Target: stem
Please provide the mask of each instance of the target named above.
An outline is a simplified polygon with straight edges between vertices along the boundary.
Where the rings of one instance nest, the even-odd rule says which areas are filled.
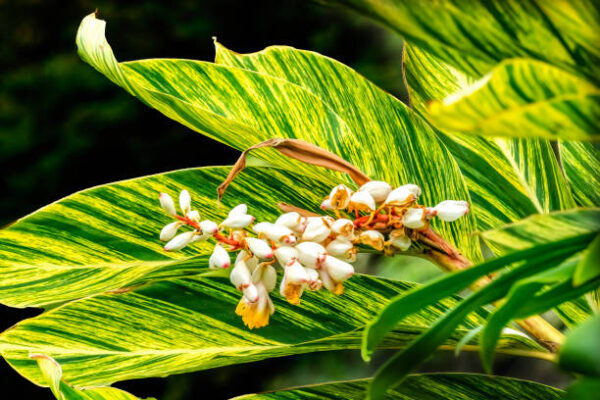
[[[430,228],[420,233],[420,240],[431,247],[425,255],[442,269],[447,272],[453,272],[463,270],[471,267],[473,263],[447,242],[439,235]],[[563,340],[563,334],[540,316],[533,316],[525,319],[516,321],[519,326],[537,340],[537,342],[553,353],[557,352]],[[480,289],[489,283],[494,278],[491,276],[487,276],[480,279],[471,285],[472,290],[476,290]]]

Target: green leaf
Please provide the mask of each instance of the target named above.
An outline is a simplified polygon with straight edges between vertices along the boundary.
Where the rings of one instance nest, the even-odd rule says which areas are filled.
[[[131,379],[162,376],[315,351],[355,349],[359,348],[363,326],[393,297],[412,288],[412,284],[359,275],[347,281],[343,295],[336,296],[328,292],[306,292],[299,307],[290,305],[278,294],[273,295],[276,311],[267,327],[256,330],[248,330],[233,310],[242,296],[226,278],[201,278],[161,281],[128,293],[98,295],[65,304],[36,317],[23,321],[0,335],[0,351],[9,364],[29,380],[39,384],[43,378],[34,361],[29,358],[29,352],[48,354],[60,363],[66,381],[79,387],[88,387]],[[426,307],[406,321],[381,344],[386,348],[402,348],[440,316],[456,304],[456,297]],[[503,346],[514,349],[542,351],[536,343],[519,335],[508,335]],[[464,330],[480,325],[487,313],[480,309],[480,313],[464,323]],[[446,341],[450,347],[457,342],[464,331]]]
[[[600,277],[600,235],[598,235],[585,252],[583,257],[577,267],[573,279],[574,285],[578,286],[595,278]]]
[[[480,307],[498,300],[504,296],[516,282],[560,263],[572,252],[577,251],[577,247],[565,252],[562,256],[556,254],[552,257],[547,256],[550,251],[547,246],[539,246],[538,249],[544,248],[545,253],[527,256],[523,254],[524,263],[499,276],[484,287],[468,296],[445,314],[432,326],[401,351],[388,360],[378,371],[369,388],[369,399],[382,399],[388,389],[396,386],[415,368],[440,346],[443,342],[470,313]],[[565,247],[570,239],[560,242],[553,243],[557,247]],[[592,239],[581,237],[578,241],[586,243]],[[437,282],[424,287],[428,292]],[[405,314],[401,314],[396,321],[401,320]],[[445,280],[452,281],[452,276],[448,276]],[[416,289],[411,294],[420,293]],[[487,267],[485,263],[478,267]],[[395,303],[402,303],[402,298]],[[407,313],[417,311],[413,309]],[[365,338],[369,337],[365,333]],[[454,275],[459,275],[463,272]]]
[[[600,206],[600,173],[600,152],[593,144],[585,142],[570,142],[560,142],[560,150],[566,176],[574,196],[580,206],[591,207]]]
[[[596,378],[580,378],[568,387],[567,392],[562,400],[596,400],[599,392],[600,394],[600,379]]]
[[[514,58],[530,58],[547,62],[573,72],[577,71],[598,82],[600,60],[600,51],[597,45],[600,28],[600,12],[594,1],[582,0],[571,2],[562,1],[558,2],[538,0],[523,2],[514,0],[492,3],[488,1],[456,0],[436,2],[402,1],[336,0],[381,22],[404,37],[407,41],[420,47],[456,68],[473,76],[481,76],[502,60]]]
[[[436,130],[437,134],[455,158],[465,178],[472,199],[474,211],[479,229],[488,230],[533,214],[573,208],[575,204],[569,190],[565,189],[568,185],[560,169],[552,149],[547,140],[539,139],[489,138],[448,131]],[[413,45],[406,45],[406,76],[412,104],[418,112],[426,118],[430,118],[426,105],[432,101],[444,99],[452,93],[462,90],[472,84],[473,78],[459,72],[431,54]]]
[[[50,388],[57,400],[137,400],[138,398],[128,393],[116,388],[108,387],[100,387],[83,390],[77,389],[62,381],[62,370],[59,364],[53,358],[40,354],[35,354],[30,357],[35,359],[46,383]]]
[[[561,348],[559,355],[559,366],[565,370],[597,378],[600,377],[600,339],[600,315],[595,315],[585,322],[581,324],[570,332]]]
[[[280,214],[276,204],[281,201],[291,203],[306,209],[317,210],[321,200],[330,190],[325,177],[318,181],[282,171],[260,168],[249,168],[236,181],[220,205],[216,200],[216,188],[228,174],[229,167],[209,167],[170,172],[91,188],[64,198],[20,220],[8,228],[0,231],[2,279],[0,283],[0,302],[15,307],[42,306],[136,285],[153,280],[207,273],[207,260],[213,248],[207,243],[198,242],[179,252],[165,252],[158,236],[163,226],[173,220],[161,210],[157,196],[161,191],[176,197],[183,188],[191,192],[193,207],[198,209],[202,217],[219,222],[225,218],[231,207],[241,203],[248,203],[252,214],[263,220],[271,220]]]
[[[399,386],[394,390],[389,392],[385,399],[420,400],[438,400],[442,397],[447,399],[478,400],[497,399],[512,400],[559,400],[564,392],[554,388],[534,382],[505,377],[455,373],[450,374],[438,373],[412,374]],[[342,400],[363,400],[369,383],[370,379],[355,380],[311,385],[269,392],[240,396],[231,400],[292,400],[319,399]]]
[[[331,151],[355,165],[371,177],[388,181],[392,185],[415,183],[423,188],[423,201],[433,204],[446,199],[470,199],[458,166],[427,124],[399,101],[376,87],[351,69],[318,54],[286,48],[273,48],[244,59],[242,67],[187,60],[155,59],[118,63],[104,37],[105,22],[91,16],[85,17],[78,31],[77,44],[81,57],[118,85],[167,116],[201,133],[241,150],[262,141],[276,137],[302,139]],[[437,226],[445,237],[454,238],[454,243],[472,258],[478,259],[478,247],[472,237],[465,235],[475,230],[472,216],[453,223]],[[305,173],[317,178],[324,175],[340,177],[325,170],[306,166],[272,153],[258,152],[257,156],[270,161],[279,167]],[[268,72],[250,70],[248,64],[255,68],[271,68]],[[218,57],[222,63],[225,58],[221,47]]]
[[[600,89],[585,79],[569,73],[557,67],[537,61],[525,59],[515,59],[503,62],[492,69],[490,73],[461,92],[455,93],[439,102],[432,103],[429,107],[430,119],[441,129],[471,134],[528,138],[535,137],[550,139],[579,140],[600,140],[600,132],[595,121],[600,112]]]
[[[535,215],[518,222],[480,233],[482,237],[490,248],[497,254],[504,254],[511,251],[529,248],[556,240],[567,238],[589,233],[598,233],[600,229],[600,209],[595,208],[577,209],[561,212],[556,212],[545,215]]]
[[[443,276],[423,286],[391,299],[389,303],[366,327],[363,338],[362,351],[363,358],[368,359],[377,345],[393,327],[405,317],[428,305],[433,301],[437,301],[458,292],[478,279],[513,263],[525,260],[536,265],[544,262],[549,263],[558,258],[563,257],[583,248],[592,239],[590,234],[579,236],[521,251],[514,252],[502,257],[494,259],[468,269]]]

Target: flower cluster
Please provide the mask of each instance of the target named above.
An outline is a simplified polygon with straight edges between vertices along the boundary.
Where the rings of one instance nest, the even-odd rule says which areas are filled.
[[[335,186],[320,208],[331,211],[335,216],[293,212],[284,213],[273,222],[255,222],[255,218],[249,214],[246,204],[241,204],[230,210],[228,217],[219,224],[209,220],[202,220],[198,211],[192,210],[190,193],[184,189],[179,196],[180,215],[173,200],[166,192],[159,195],[161,207],[176,220],[163,227],[159,238],[166,242],[165,251],[177,251],[194,242],[215,239],[216,243],[209,261],[209,268],[229,268],[231,264],[230,252],[238,252],[230,276],[231,282],[243,295],[235,311],[249,328],[265,327],[274,311],[274,306],[269,294],[275,289],[277,278],[276,263],[283,269],[283,275],[279,288],[281,294],[290,304],[299,304],[304,290],[316,291],[323,287],[337,295],[343,293],[343,282],[354,274],[353,262],[360,244],[391,254],[409,249],[415,232],[427,228],[429,220],[436,216],[445,221],[453,221],[468,212],[468,204],[463,201],[447,200],[430,209],[416,203],[421,191],[417,185],[405,185],[392,190],[389,184],[379,181],[370,181],[354,192],[344,185]],[[182,226],[188,226],[193,229],[177,234]]]

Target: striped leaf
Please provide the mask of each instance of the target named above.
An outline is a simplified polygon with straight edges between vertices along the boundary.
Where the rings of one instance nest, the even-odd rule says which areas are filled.
[[[43,377],[35,362],[28,357],[31,352],[49,355],[61,364],[64,380],[78,387],[102,385],[129,379],[162,376],[275,357],[325,350],[357,349],[360,345],[363,326],[393,297],[409,289],[415,285],[384,279],[358,275],[347,281],[343,295],[336,296],[328,292],[306,292],[299,307],[290,305],[278,294],[273,295],[276,311],[267,327],[254,331],[248,330],[233,311],[241,295],[226,278],[192,278],[163,281],[126,293],[103,294],[68,303],[48,311],[40,316],[23,321],[0,335],[0,351],[8,363],[22,375],[37,384],[43,384]],[[381,345],[387,348],[402,348],[457,302],[456,298],[450,298],[425,308],[405,321]],[[520,335],[507,335],[503,346],[530,351],[534,354],[542,351],[537,344]],[[481,310],[463,323],[465,330],[481,324],[486,312]],[[451,345],[460,338],[462,331],[449,338],[446,344]]]
[[[118,63],[104,37],[105,22],[90,15],[83,20],[76,38],[80,56],[118,85],[167,116],[201,133],[241,150],[259,142],[276,137],[303,139],[331,151],[357,166],[371,177],[385,180],[394,185],[411,182],[422,186],[424,194],[423,201],[433,204],[444,199],[468,199],[468,193],[457,165],[426,123],[397,100],[379,89],[352,70],[330,59],[314,53],[297,51],[289,48],[275,48],[246,57],[237,57],[221,48],[218,57],[219,64],[187,60],[155,59]],[[477,260],[478,252],[475,242],[465,234],[474,230],[473,220],[468,217],[455,224],[440,226],[441,233],[453,238],[460,249]],[[272,153],[258,153],[258,157],[267,158],[275,165],[309,173],[315,170],[281,157],[272,157]]]
[[[404,0],[336,0],[381,22],[401,35],[410,43],[415,44],[456,68],[473,76],[480,77],[502,60],[514,58],[529,58],[546,62],[572,72],[577,71],[598,82],[600,61],[600,51],[597,45],[600,31],[600,10],[593,0],[561,1],[530,0],[526,1],[513,0],[498,2],[491,2],[483,0],[455,0],[432,2],[424,2]]]
[[[567,72],[557,67],[537,61],[525,59],[506,60],[492,69],[489,73],[462,92],[454,93],[441,101],[430,104],[429,108],[431,119],[439,128],[454,131],[471,134],[528,138],[533,137],[570,140],[600,140],[600,132],[597,125],[597,119],[600,114],[600,88],[585,79]]]
[[[481,233],[482,237],[496,254],[503,254],[512,251],[535,247],[537,245],[589,233],[600,233],[600,209],[596,208],[588,209],[577,209],[561,212],[557,212],[546,215],[536,215],[515,223]]]
[[[397,399],[406,400],[438,400],[442,398],[449,399],[474,400],[501,399],[506,400],[560,400],[565,393],[560,390],[534,382],[498,376],[490,376],[475,374],[461,374],[427,373],[411,375],[398,387],[389,391],[385,398],[389,400]],[[316,399],[343,400],[364,400],[370,379],[355,380],[304,386],[284,390],[239,396],[232,400],[301,400]]]
[[[600,151],[593,144],[585,142],[561,142],[560,146],[562,159],[566,175],[574,197],[580,206],[589,207],[600,206],[600,166]]]
[[[438,130],[438,135],[452,153],[459,165],[469,188],[479,229],[489,229],[518,220],[529,215],[571,208],[575,205],[550,145],[545,139],[495,139]],[[471,77],[457,71],[431,54],[411,45],[406,45],[406,76],[412,105],[424,118],[429,118],[429,112],[426,105],[432,101],[440,100],[455,92],[462,90],[474,81]],[[577,168],[578,177],[587,178],[583,168]]]
[[[2,275],[0,282],[0,302],[14,307],[43,306],[143,283],[152,280],[205,273],[212,246],[199,242],[179,252],[165,252],[158,238],[159,230],[172,219],[163,212],[158,201],[158,193],[165,192],[175,196],[185,188],[192,194],[193,205],[203,217],[219,222],[225,218],[230,208],[239,203],[248,203],[251,211],[258,219],[271,220],[280,213],[275,204],[280,201],[288,202],[307,209],[317,210],[321,200],[329,191],[332,184],[326,185],[326,178],[317,181],[281,171],[252,167],[242,174],[220,205],[216,201],[216,188],[228,174],[229,167],[209,167],[170,172],[96,187],[71,195],[24,218],[0,232],[0,264]]]

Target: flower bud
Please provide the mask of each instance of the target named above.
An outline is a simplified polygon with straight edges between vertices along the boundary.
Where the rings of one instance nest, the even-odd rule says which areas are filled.
[[[237,215],[243,215],[247,214],[247,205],[245,204],[240,204],[238,205],[232,209],[230,211],[228,215],[230,217]]]
[[[289,246],[281,246],[274,251],[274,254],[280,265],[284,268],[288,263],[288,262],[299,257],[299,253],[297,249],[293,247]]]
[[[326,211],[328,210],[332,210],[334,209],[332,204],[328,197],[327,199],[323,200],[323,201],[320,206],[321,209]]]
[[[247,287],[243,288],[243,296],[245,300],[249,303],[253,303],[257,302],[259,297],[257,287],[252,283],[250,283]]]
[[[295,248],[298,252],[298,258],[301,263],[306,266],[312,268],[320,268],[321,263],[326,259],[327,253],[324,247],[318,243],[312,242],[303,242],[298,244]]]
[[[344,281],[349,278],[354,274],[354,269],[352,265],[346,262],[340,260],[332,256],[327,256],[327,257],[323,264],[328,273],[333,280],[340,282]]]
[[[337,209],[344,209],[348,206],[352,192],[346,185],[340,184],[332,189],[329,198],[332,208]]]
[[[408,184],[399,187],[391,191],[387,197],[385,201],[386,204],[402,204],[409,203],[415,200],[419,197],[421,193],[421,189],[416,185],[412,184]]]
[[[266,237],[271,240],[276,242],[280,242],[292,245],[296,243],[296,237],[294,233],[288,228],[284,226],[275,224],[270,224],[266,226],[263,232]]]
[[[179,199],[179,202],[181,210],[184,215],[191,211],[191,197],[188,191],[184,189],[184,190],[181,191]]]
[[[379,231],[373,230],[363,231],[359,236],[359,239],[361,243],[369,246],[377,250],[383,250],[384,246],[385,237]]]
[[[360,187],[359,190],[361,192],[367,192],[371,195],[375,202],[379,203],[383,202],[392,190],[391,186],[387,182],[379,181],[369,181]]]
[[[221,223],[221,227],[232,229],[242,229],[246,227],[252,223],[255,219],[253,216],[245,214],[234,214],[229,216]]]
[[[160,240],[163,241],[168,241],[170,240],[176,235],[177,231],[182,224],[181,222],[177,221],[168,224],[164,226],[160,233]]]
[[[188,212],[186,215],[187,218],[197,223],[200,222],[200,215],[198,211],[196,210],[195,210]]]
[[[304,268],[301,263],[294,259],[288,263],[284,269],[284,273],[287,283],[298,285],[303,284],[308,282],[309,278]]]
[[[426,226],[424,209],[420,208],[408,208],[402,218],[402,222],[405,227],[412,229],[418,229],[422,228]]]
[[[327,238],[331,232],[329,228],[322,217],[312,217],[309,218],[305,229],[302,236],[302,241],[321,242]]]
[[[299,213],[295,212],[289,212],[283,214],[279,216],[275,223],[277,225],[283,226],[294,231],[299,231],[301,227],[302,221],[302,217]]]
[[[230,276],[230,280],[233,285],[239,290],[241,290],[247,287],[252,283],[251,279],[251,275],[246,262],[242,260],[237,260],[235,265],[231,272]]]
[[[468,202],[464,201],[447,200],[443,201],[434,207],[437,212],[437,216],[444,221],[451,222],[457,219],[469,212],[469,206]]]
[[[214,248],[213,252],[209,260],[209,267],[214,269],[217,268],[228,268],[230,265],[230,257],[227,251],[218,243]]]
[[[167,243],[164,247],[164,251],[176,251],[180,250],[190,243],[194,237],[196,233],[195,231],[189,231],[180,234],[176,236]]]
[[[246,242],[250,251],[259,258],[264,259],[268,259],[273,257],[273,251],[266,241],[261,239],[253,238],[246,238]]]
[[[352,221],[348,219],[343,219],[343,218],[335,221],[331,226],[331,230],[334,234],[343,236],[349,238],[353,237],[354,229],[354,225]]]
[[[259,222],[252,227],[253,232],[257,234],[258,235],[265,234],[265,232],[271,224],[272,223],[266,222]]]
[[[164,193],[160,193],[159,196],[160,205],[166,213],[174,217],[177,213],[175,207],[174,201],[173,200],[168,194]]]
[[[277,277],[277,273],[275,269],[272,265],[268,265],[262,264],[256,268],[252,275],[252,279],[255,283],[259,283],[263,284],[267,292],[271,292],[275,288],[276,284]]]
[[[218,232],[218,228],[217,224],[212,221],[208,220],[204,220],[199,223],[199,225],[203,235],[207,235],[208,234],[212,235]]]
[[[376,209],[376,205],[375,201],[369,192],[365,191],[360,192],[356,192],[351,196],[349,206],[351,209],[356,210],[370,212],[374,211]]]
[[[354,247],[351,241],[344,237],[339,237],[330,243],[329,243],[326,249],[327,253],[335,257],[346,258],[351,258],[351,253]]]
[[[412,243],[410,238],[404,234],[404,230],[400,229],[394,230],[389,234],[389,241],[390,245],[403,251],[407,251],[410,247]]]
[[[308,277],[307,287],[312,291],[319,290],[323,285],[322,281],[319,278],[319,273],[317,270],[310,268],[304,268],[306,273]]]

